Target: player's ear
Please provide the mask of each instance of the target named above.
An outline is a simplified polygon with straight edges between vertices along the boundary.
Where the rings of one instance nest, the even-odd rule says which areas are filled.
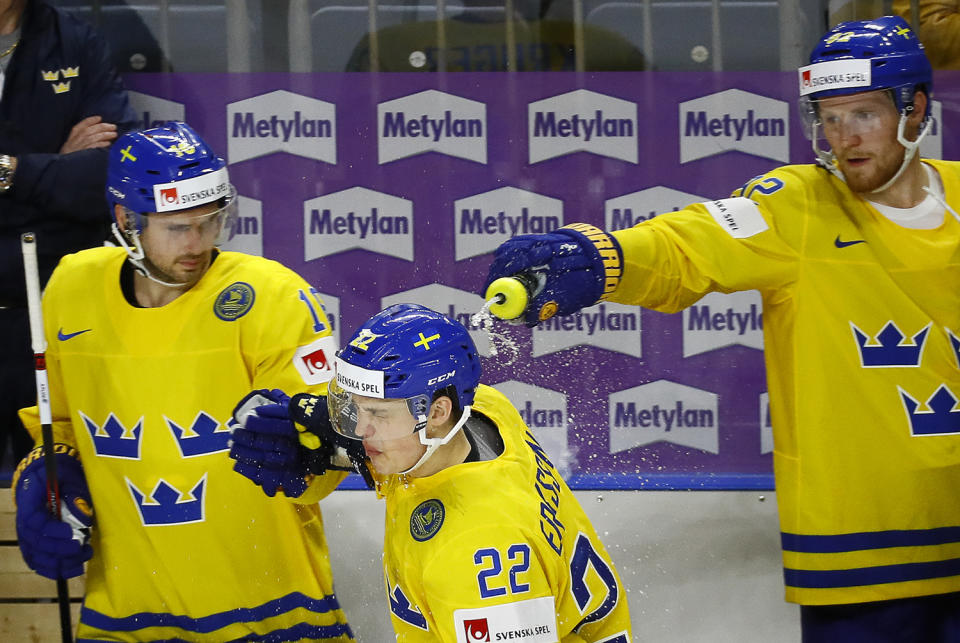
[[[920,123],[922,122],[926,113],[926,109],[929,98],[925,92],[921,91],[916,91],[914,94],[914,100],[913,104],[914,108],[908,118],[911,123],[912,124],[919,128]]]
[[[429,418],[430,424],[436,426],[442,426],[448,423],[451,419],[453,408],[453,404],[451,399],[444,395],[442,395],[431,403]]]
[[[114,214],[118,227],[122,231],[127,230],[130,224],[125,208],[119,204],[114,204]]]

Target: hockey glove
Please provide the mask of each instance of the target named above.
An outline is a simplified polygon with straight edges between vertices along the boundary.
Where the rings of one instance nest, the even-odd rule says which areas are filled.
[[[307,394],[297,394],[290,400],[290,414],[299,429],[305,429],[301,442],[305,439],[315,439],[320,443],[328,445],[329,453],[326,467],[342,470],[353,470],[361,474],[368,488],[374,488],[374,481],[366,464],[366,455],[361,441],[343,436],[336,432],[331,424],[326,397]]]
[[[47,476],[42,446],[35,447],[20,463],[14,475],[16,514],[16,527],[19,547],[25,562],[32,570],[49,579],[70,578],[84,574],[84,563],[90,559],[93,553],[89,540],[93,514],[92,503],[82,466],[75,448],[62,444],[54,444],[62,518],[57,519],[48,504]]]
[[[526,286],[528,301],[521,315],[525,324],[532,327],[555,315],[567,315],[599,302],[611,294],[619,284],[623,269],[622,252],[619,244],[613,236],[589,224],[574,223],[545,234],[521,235],[507,240],[497,248],[483,290],[485,294],[493,282],[502,277],[520,277],[519,281]]]
[[[289,407],[290,399],[281,390],[256,390],[241,400],[234,412],[235,425],[230,455],[235,461],[234,470],[248,478],[261,487],[267,495],[273,497],[280,489],[287,497],[299,497],[306,491],[313,475],[320,475],[331,469],[340,469],[333,460],[336,447],[328,440],[323,440],[294,423],[290,416]]]

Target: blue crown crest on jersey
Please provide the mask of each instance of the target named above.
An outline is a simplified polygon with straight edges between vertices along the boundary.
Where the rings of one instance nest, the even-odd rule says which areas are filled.
[[[205,473],[189,492],[184,493],[161,478],[148,497],[127,478],[127,484],[145,526],[181,524],[204,521],[204,494],[207,474]]]
[[[876,337],[876,345],[868,345],[873,339],[851,322],[851,327],[853,331],[860,355],[862,366],[867,368],[878,367],[915,367],[920,365],[923,349],[931,324],[927,325],[913,336],[909,342],[905,342],[905,335],[893,321],[888,321]]]
[[[954,334],[952,330],[947,329],[948,336],[956,359],[958,368],[960,368],[960,339]]]
[[[83,412],[78,412],[90,434],[95,452],[99,456],[132,459],[140,459],[140,448],[143,424],[143,417],[139,418],[133,428],[128,428],[111,412],[106,421],[102,426],[86,416]]]
[[[231,428],[223,425],[204,411],[200,411],[194,419],[190,426],[185,429],[172,420],[165,416],[164,418],[177,443],[183,457],[191,457],[229,450],[229,441],[232,434]]]
[[[928,399],[923,410],[919,410],[919,402],[903,389],[898,387],[911,427],[912,435],[931,435],[954,434],[960,433],[960,407],[957,403],[958,398],[942,383]]]

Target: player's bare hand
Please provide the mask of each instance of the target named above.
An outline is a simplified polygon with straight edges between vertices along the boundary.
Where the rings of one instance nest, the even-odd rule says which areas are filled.
[[[74,125],[67,140],[60,149],[60,154],[67,154],[81,150],[108,147],[117,137],[117,128],[115,124],[103,122],[101,116],[95,115],[86,118]]]

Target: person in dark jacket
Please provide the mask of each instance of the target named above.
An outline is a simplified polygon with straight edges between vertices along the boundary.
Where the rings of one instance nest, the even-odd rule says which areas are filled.
[[[17,417],[17,408],[30,405],[36,398],[26,306],[26,297],[19,239],[21,232],[36,232],[41,285],[45,283],[62,255],[104,243],[111,220],[104,194],[108,145],[121,133],[135,126],[135,117],[104,40],[85,22],[40,0],[0,0],[0,235],[0,461],[9,440],[16,463],[30,448],[32,442]]]

